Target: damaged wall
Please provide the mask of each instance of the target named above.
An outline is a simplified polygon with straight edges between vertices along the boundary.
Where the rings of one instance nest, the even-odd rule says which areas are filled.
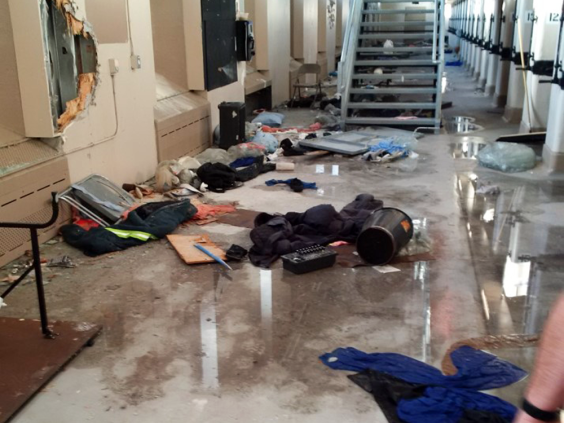
[[[24,122],[16,58],[11,20],[10,15],[8,0],[0,0],[0,107],[0,126],[22,135],[25,133]]]
[[[175,84],[186,89],[188,88],[188,76],[184,27],[183,6],[183,0],[151,0],[151,7],[152,25],[156,73],[162,75]]]
[[[156,102],[155,74],[153,60],[153,46],[151,34],[150,0],[135,0],[135,6],[130,9],[129,15],[132,38],[134,42],[135,54],[141,56],[141,68],[132,70],[130,64],[133,47],[129,43],[113,44],[102,44],[98,46],[99,82],[96,92],[95,104],[87,108],[84,117],[73,123],[65,132],[64,150],[68,157],[71,181],[75,182],[93,173],[102,174],[118,184],[125,182],[142,182],[153,176],[157,161],[153,108]],[[120,64],[120,72],[115,75],[113,85],[109,64],[110,59],[117,59]],[[85,11],[84,0],[77,0],[78,12]],[[94,35],[97,28],[93,28]]]

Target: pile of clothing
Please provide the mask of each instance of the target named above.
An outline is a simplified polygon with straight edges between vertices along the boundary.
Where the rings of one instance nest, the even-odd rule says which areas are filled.
[[[311,208],[304,213],[288,213],[284,215],[272,215],[265,213],[259,214],[255,220],[255,227],[251,232],[250,237],[254,244],[249,253],[249,258],[255,266],[268,267],[282,255],[315,245],[328,245],[337,241],[355,242],[362,229],[365,222],[373,212],[383,207],[383,202],[368,194],[362,194],[338,213],[332,205],[321,205]]]
[[[516,407],[498,398],[478,391],[501,388],[520,381],[528,375],[524,370],[491,354],[467,346],[463,346],[451,353],[451,359],[458,372],[450,376],[444,375],[437,369],[417,360],[399,354],[385,353],[368,354],[353,348],[341,348],[319,357],[326,366],[336,370],[361,372],[348,378],[363,389],[372,394],[390,423],[511,423],[516,415]]]
[[[121,223],[106,227],[93,227],[88,230],[76,224],[66,225],[61,228],[61,233],[65,241],[70,245],[81,250],[88,256],[96,256],[117,251],[121,251],[134,246],[142,245],[151,240],[161,239],[172,232],[182,223],[191,219],[199,211],[188,200],[178,202],[174,201],[149,203],[141,206],[130,212],[125,220]]]
[[[378,163],[387,163],[402,158],[408,157],[410,152],[406,146],[398,144],[393,141],[382,141],[377,144],[372,146],[371,146],[369,151],[362,156],[364,160],[373,162]]]

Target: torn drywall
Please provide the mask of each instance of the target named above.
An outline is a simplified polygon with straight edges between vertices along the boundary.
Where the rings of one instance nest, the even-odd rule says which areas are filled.
[[[82,37],[93,42],[90,47],[90,57],[94,57],[94,63],[76,63],[80,73],[78,75],[78,96],[72,100],[66,102],[62,113],[57,118],[58,131],[61,133],[86,110],[92,101],[99,78],[98,72],[97,53],[98,45],[89,24],[83,20],[79,20],[76,16],[76,11],[74,3],[70,0],[52,0],[55,4],[56,8],[63,14],[69,31],[73,36]],[[87,60],[82,51],[76,55],[82,61]],[[81,47],[81,39],[76,45]]]
[[[79,114],[85,110],[89,103],[96,83],[96,75],[93,73],[79,74],[79,81],[78,85],[79,89],[79,96],[73,100],[66,103],[66,111],[61,115],[57,121],[58,127],[60,131],[63,131]]]

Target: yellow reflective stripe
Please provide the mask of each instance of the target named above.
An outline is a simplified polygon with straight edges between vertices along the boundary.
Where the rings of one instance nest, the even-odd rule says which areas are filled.
[[[139,231],[131,231],[123,230],[112,228],[104,228],[117,236],[124,239],[132,238],[137,239],[143,241],[147,241],[150,239],[159,239],[151,234]]]

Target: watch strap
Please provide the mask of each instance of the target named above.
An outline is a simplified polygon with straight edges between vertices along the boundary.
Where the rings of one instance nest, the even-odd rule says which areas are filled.
[[[558,421],[560,416],[560,411],[549,411],[543,410],[538,408],[532,404],[526,399],[524,398],[522,408],[525,413],[537,420],[545,422],[551,422]]]

